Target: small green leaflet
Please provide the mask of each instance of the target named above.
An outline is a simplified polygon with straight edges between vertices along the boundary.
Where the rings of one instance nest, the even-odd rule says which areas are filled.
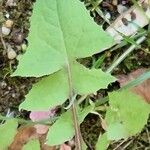
[[[40,150],[40,145],[39,140],[31,140],[26,144],[24,145],[23,150]]]
[[[72,139],[75,133],[74,128],[72,117],[72,113],[70,109],[69,111],[68,111],[61,115],[59,119],[54,123],[55,124],[51,126],[47,136],[47,144],[51,146],[55,145],[59,145],[63,143]],[[81,111],[82,110],[78,110],[78,116],[79,124],[83,122],[84,118],[94,109],[93,106],[89,106],[87,107]]]
[[[67,99],[71,92],[77,94],[90,94],[102,88],[107,88],[108,84],[116,80],[116,79],[109,74],[105,73],[100,70],[92,69],[90,70],[77,62],[76,59],[81,58],[87,57],[104,50],[109,47],[113,44],[113,38],[103,31],[103,29],[94,22],[90,16],[83,3],[78,0],[38,0],[35,4],[33,14],[31,18],[31,24],[30,33],[28,38],[29,42],[29,46],[26,53],[23,56],[19,57],[19,64],[17,69],[12,76],[35,77],[40,77],[45,75],[49,75],[42,80],[35,84],[32,89],[26,97],[26,100],[20,105],[20,109],[33,110],[44,110],[57,105],[61,105]]]
[[[138,133],[143,129],[144,125],[146,125],[147,121],[150,111],[150,105],[145,102],[142,97],[138,96],[138,95],[131,92],[127,90],[123,90],[118,92],[113,92],[109,94],[109,102],[110,106],[106,113],[106,122],[108,126],[107,131],[107,138],[110,140],[118,140],[124,138],[128,138],[126,137],[132,136]]]
[[[18,125],[17,120],[13,119],[9,119],[11,120],[7,120],[4,124],[0,125],[0,149],[3,150],[7,149],[9,145],[13,142],[15,134],[16,134]]]

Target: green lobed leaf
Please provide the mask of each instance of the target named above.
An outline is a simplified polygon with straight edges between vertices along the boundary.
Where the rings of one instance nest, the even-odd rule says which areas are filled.
[[[32,89],[26,97],[26,100],[20,105],[20,109],[33,110],[42,110],[62,104],[67,99],[71,92],[77,94],[89,94],[97,91],[102,88],[106,88],[108,84],[116,80],[116,79],[109,74],[105,73],[100,70],[93,69],[89,70],[82,65],[77,62],[76,59],[90,56],[94,54],[102,51],[112,45],[113,41],[112,37],[107,34],[103,29],[94,22],[90,16],[83,3],[78,0],[38,0],[35,4],[32,17],[31,18],[31,24],[30,33],[28,38],[29,42],[29,46],[26,53],[19,58],[19,64],[17,69],[12,76],[41,77],[39,76],[49,75],[42,80],[38,83],[34,85]]]
[[[21,104],[19,108],[21,109],[32,110],[43,110],[48,109],[57,105],[61,105],[69,96],[69,87],[67,77],[67,73],[63,70],[62,70],[55,73],[50,76],[44,78],[40,81],[34,85],[30,92],[26,96],[26,101],[25,101]],[[97,91],[98,89],[107,88],[107,86],[110,82],[115,81],[115,78],[110,75],[105,73],[100,70],[92,69],[90,70],[79,64],[75,63],[72,67],[73,82],[74,92],[82,95],[83,94],[90,94]]]
[[[61,105],[68,97],[69,90],[68,83],[67,79],[66,78],[62,72],[62,70],[55,73],[50,76],[44,78],[40,81],[37,83],[33,85],[33,87],[29,93],[29,94],[26,95],[26,99],[19,107],[20,109],[24,108],[23,109],[35,111],[38,110],[47,110],[51,107],[53,107],[59,104]]]
[[[31,140],[26,144],[24,145],[23,150],[40,150],[40,145],[39,140]]]
[[[110,106],[106,114],[106,121],[108,126],[107,131],[107,136],[109,140],[118,140],[124,138],[128,138],[126,137],[132,136],[138,133],[142,130],[144,126],[147,122],[148,117],[150,112],[150,105],[145,102],[142,97],[139,96],[127,90],[123,90],[118,92],[113,92],[109,94],[109,102]]]
[[[4,124],[0,125],[0,149],[4,150],[8,148],[8,147],[12,142],[17,131],[18,124],[16,120],[14,119],[9,119],[11,120],[7,120]]]
[[[72,67],[72,77],[74,89],[75,92],[82,95],[86,94],[90,94],[95,92],[99,89],[103,89],[107,88],[107,85],[112,82],[116,80],[114,77],[113,77],[108,73],[104,73],[102,70],[98,69],[90,69],[86,68],[82,65],[77,63],[76,64],[74,63]]]
[[[47,136],[47,144],[51,146],[55,145],[59,145],[63,143],[72,139],[75,133],[74,128],[72,116],[72,113],[70,109],[69,111],[68,111],[61,115],[59,119],[54,123],[55,124],[51,126]],[[88,106],[88,107],[82,110],[83,111],[79,110],[78,111],[78,116],[79,124],[81,124],[86,116],[93,110],[93,106]]]
[[[28,38],[29,42],[29,46],[26,53],[19,59],[19,64],[17,69],[13,76],[33,76],[37,77],[50,74],[57,71],[65,66],[68,61],[72,61],[73,59],[87,57],[102,51],[112,45],[113,40],[111,36],[107,35],[102,29],[102,28],[95,23],[90,16],[85,7],[80,1],[76,0],[38,0],[35,4],[33,14],[31,18],[31,24],[30,33]]]

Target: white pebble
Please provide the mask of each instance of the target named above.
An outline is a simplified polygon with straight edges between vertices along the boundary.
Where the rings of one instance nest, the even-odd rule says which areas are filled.
[[[5,81],[1,81],[3,82],[0,82],[0,86],[2,89],[6,88],[7,84]]]
[[[27,45],[23,43],[21,46],[23,52],[25,52],[27,48]]]
[[[8,12],[5,16],[7,19],[11,16],[9,14]]]
[[[117,6],[118,2],[118,0],[113,0],[112,3],[113,5]]]
[[[12,97],[15,98],[16,96],[16,94],[14,93],[12,93]]]
[[[7,55],[8,59],[12,60],[13,59],[17,57],[17,55],[15,51],[10,47],[8,47],[7,51]]]
[[[14,0],[7,0],[6,5],[7,6],[13,7],[11,6],[16,6],[16,2],[15,4]]]
[[[105,18],[109,20],[111,19],[111,15],[108,11],[105,15]]]
[[[11,30],[8,28],[4,26],[2,26],[2,34],[7,36],[8,35],[10,34]]]
[[[120,4],[118,5],[117,6],[117,11],[121,14],[122,14],[128,10],[128,8]]]
[[[4,24],[5,27],[10,28],[13,26],[13,21],[9,19],[7,20],[6,21]]]

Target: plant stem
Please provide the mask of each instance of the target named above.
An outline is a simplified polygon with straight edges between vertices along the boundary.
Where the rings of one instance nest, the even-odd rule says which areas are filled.
[[[76,105],[77,104],[73,103],[72,108],[71,106],[73,118],[75,130],[75,134],[76,148],[78,150],[82,150],[82,146],[81,139],[80,127],[78,123],[77,113],[76,109]]]
[[[81,140],[82,142],[81,138],[80,127],[78,123],[78,119],[77,114],[75,101],[72,105],[71,110],[72,112],[73,122],[75,130],[75,137],[76,149],[78,150],[82,150],[82,145]],[[72,79],[70,67],[69,62],[67,64],[68,77],[69,89],[69,99],[70,103],[72,103],[72,99],[74,99],[74,94],[73,90]]]

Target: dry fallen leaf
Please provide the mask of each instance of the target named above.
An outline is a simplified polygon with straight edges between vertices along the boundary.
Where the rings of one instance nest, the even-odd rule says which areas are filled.
[[[9,147],[9,150],[21,150],[24,144],[26,144],[30,139],[34,139],[38,138],[38,133],[37,135],[36,130],[34,127],[28,126],[30,127],[23,127],[19,128],[17,133],[15,137],[13,142],[12,143]]]
[[[150,103],[150,79],[149,79],[147,80],[146,80],[137,86],[135,86],[134,88],[130,89],[137,94],[143,97],[146,102]],[[138,77],[148,69],[145,69],[141,68],[143,69],[138,69],[134,71],[127,75],[120,75],[116,78],[118,78],[118,82],[119,82],[121,87],[127,83],[128,82]]]
[[[41,148],[41,150],[55,150],[55,147],[52,147],[48,146],[45,144],[46,140],[46,134],[41,134],[37,133],[36,128],[31,126],[27,126],[25,127],[21,127],[19,128],[17,133],[15,137],[13,142],[12,143],[9,147],[8,150],[22,150],[23,146],[30,140],[37,139],[39,139],[40,144]]]
[[[13,142],[12,143],[9,147],[9,150],[22,150],[23,147],[29,140],[38,139],[40,143],[41,149],[42,150],[56,150],[56,148],[55,147],[51,147],[45,144],[46,142],[46,137],[49,127],[50,126],[39,124],[37,124],[33,126],[23,126],[19,128],[17,133],[15,137]],[[46,119],[54,116],[57,109],[56,108],[45,111],[32,111],[30,114],[30,119],[33,121],[37,121]],[[68,149],[63,149],[66,150],[70,150]]]

